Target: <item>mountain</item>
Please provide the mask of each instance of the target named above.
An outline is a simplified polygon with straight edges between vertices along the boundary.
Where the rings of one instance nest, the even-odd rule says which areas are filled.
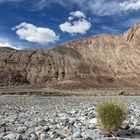
[[[65,89],[105,88],[116,88],[129,87],[138,88],[140,85],[140,23],[135,25],[127,31],[120,35],[101,34],[89,37],[90,38],[79,39],[67,42],[50,49],[45,48],[35,49],[29,49],[17,50],[9,48],[0,48],[0,86],[8,86],[31,85],[35,86],[39,85],[56,88]]]

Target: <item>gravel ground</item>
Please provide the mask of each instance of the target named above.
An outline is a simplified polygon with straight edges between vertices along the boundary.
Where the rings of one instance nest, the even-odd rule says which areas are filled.
[[[54,97],[46,96],[48,97],[34,96],[0,96],[0,140],[62,140],[60,139],[69,140],[109,140],[113,139],[124,140],[132,139],[136,140],[140,140],[140,96],[86,96],[66,96],[64,97],[60,96]],[[106,99],[117,100],[122,102],[128,105],[128,114],[127,118],[124,123],[124,125],[128,125],[131,127],[127,130],[123,130],[127,128],[124,128],[118,131],[116,138],[113,137],[100,131],[96,116],[96,110],[95,110],[97,102],[101,101]]]

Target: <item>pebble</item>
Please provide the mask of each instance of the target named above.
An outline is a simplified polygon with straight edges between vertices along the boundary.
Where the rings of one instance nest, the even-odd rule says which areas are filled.
[[[25,133],[27,129],[27,127],[25,126],[20,126],[17,128],[17,132],[20,133]]]
[[[3,137],[3,139],[8,140],[12,140],[16,139],[16,135],[12,133],[9,134]]]
[[[59,137],[62,139],[67,138],[67,134],[62,130],[54,130],[54,134],[55,132],[58,136]]]
[[[92,118],[94,119],[90,119],[89,122],[91,124],[95,124],[96,126],[97,122],[97,118]]]
[[[86,133],[85,139],[88,140],[94,140],[95,135],[94,131],[90,130],[89,129]]]
[[[76,138],[81,138],[81,129],[77,127],[78,128],[74,128],[73,131],[73,136],[71,137]]]
[[[18,134],[16,138],[16,140],[23,140],[23,139],[22,135]]]
[[[10,97],[4,97],[0,98],[0,140],[63,140],[109,140],[114,139],[101,131],[98,124],[96,110],[96,103],[97,99],[90,97],[31,97],[25,98],[21,96],[16,98]],[[140,98],[138,97],[133,98],[129,99],[128,97],[123,100],[129,104],[128,109],[128,115],[121,128],[117,133],[117,140],[128,140],[132,138],[139,140],[140,132],[140,104],[139,106]],[[93,105],[94,102],[94,107]]]
[[[31,138],[29,139],[34,140],[38,140],[38,136],[34,133],[32,135],[31,133]]]

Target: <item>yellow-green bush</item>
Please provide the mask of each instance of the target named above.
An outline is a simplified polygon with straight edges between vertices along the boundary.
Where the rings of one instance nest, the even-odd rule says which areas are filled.
[[[119,103],[111,101],[106,101],[99,103],[97,106],[97,110],[98,120],[102,130],[105,131],[110,132],[110,133],[114,131],[117,131],[120,127],[121,126],[123,121],[124,121],[126,114],[126,110],[125,105],[124,105],[121,103]]]

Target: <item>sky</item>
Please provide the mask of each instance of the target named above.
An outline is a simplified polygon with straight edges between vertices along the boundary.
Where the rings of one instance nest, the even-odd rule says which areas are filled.
[[[0,0],[0,46],[5,48],[5,46],[14,48],[19,49],[33,47],[47,47],[49,48],[70,40],[87,37],[98,34],[106,33],[113,34],[121,34],[129,28],[134,24],[140,21],[140,0]]]

